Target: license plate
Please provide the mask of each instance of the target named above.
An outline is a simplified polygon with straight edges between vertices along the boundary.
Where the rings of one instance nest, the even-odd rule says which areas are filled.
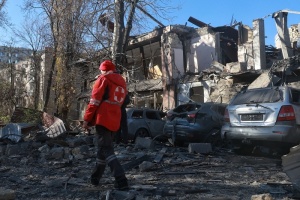
[[[241,121],[262,121],[263,119],[263,114],[245,114],[241,115]]]

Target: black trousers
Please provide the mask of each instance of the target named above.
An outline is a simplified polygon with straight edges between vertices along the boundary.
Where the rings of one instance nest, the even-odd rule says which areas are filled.
[[[117,179],[125,177],[125,174],[123,169],[114,152],[113,143],[114,135],[115,133],[102,126],[96,125],[96,133],[98,149],[97,152],[97,161],[95,169],[94,169],[92,174],[92,178],[96,178],[99,180],[102,176],[105,170],[106,164],[109,166],[114,177]]]

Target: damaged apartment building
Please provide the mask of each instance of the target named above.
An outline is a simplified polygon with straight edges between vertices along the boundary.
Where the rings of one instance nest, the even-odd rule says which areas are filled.
[[[264,20],[260,18],[252,21],[252,28],[239,22],[230,26],[225,26],[213,27],[192,17],[187,20],[198,27],[191,27],[184,25],[176,25],[162,26],[142,35],[135,36],[131,36],[129,42],[126,54],[127,61],[123,75],[126,79],[129,93],[132,98],[132,106],[153,108],[166,111],[173,108],[178,105],[191,101],[202,102],[228,103],[233,96],[242,89],[248,87],[251,83],[255,83],[250,87],[264,87],[271,82],[268,74],[269,70],[275,61],[295,55],[295,50],[290,54],[290,50],[283,48],[282,52],[279,48],[265,46],[265,39]],[[272,17],[275,18],[279,37],[285,39],[278,42],[283,46],[290,46],[299,40],[298,25],[289,29],[294,38],[286,38],[286,33],[288,30],[286,23],[279,23],[287,19],[285,12],[279,12]],[[267,74],[265,86],[261,81],[254,81],[259,77],[263,77]],[[86,103],[82,103],[81,109],[85,107]],[[285,56],[285,51],[289,51],[288,56]]]
[[[241,23],[237,23],[231,26],[225,26],[213,27],[190,16],[189,21],[199,28],[194,28],[182,25],[171,25],[158,28],[153,31],[143,35],[132,37],[129,43],[127,54],[127,70],[126,77],[128,84],[129,92],[133,98],[133,104],[138,107],[147,107],[165,110],[171,109],[180,104],[185,103],[190,101],[228,103],[234,94],[249,85],[271,67],[274,61],[293,56],[295,51],[285,56],[284,49],[282,51],[277,48],[265,46],[265,40],[264,19],[253,19],[252,28]],[[284,46],[292,46],[287,44],[293,44],[299,40],[298,27],[294,26],[290,28],[294,36],[293,41],[286,37],[287,27],[281,27],[279,22],[286,20],[285,12],[274,13],[279,37],[286,39],[279,41]],[[256,84],[256,87],[261,87]]]
[[[133,38],[129,44],[127,54],[128,61],[127,72],[128,88],[134,99],[134,105],[141,107],[150,107],[163,110],[173,108],[177,105],[185,102],[192,101],[203,102],[212,101],[211,96],[212,88],[216,85],[219,80],[219,72],[223,71],[223,66],[227,63],[238,62],[237,49],[238,31],[231,27],[218,27],[214,28],[206,25],[198,20],[192,19],[197,23],[204,26],[199,28],[194,28],[181,25],[173,25],[162,27],[144,35]],[[208,74],[208,81],[204,75],[204,71],[212,67],[212,63],[216,65],[216,70]]]

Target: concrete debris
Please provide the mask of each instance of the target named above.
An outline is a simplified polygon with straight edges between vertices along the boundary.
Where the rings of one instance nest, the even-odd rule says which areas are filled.
[[[132,161],[128,162],[123,165],[124,170],[127,171],[128,171],[139,166],[142,162],[147,161],[148,161],[149,157],[148,155],[144,155],[140,157],[139,157],[136,159]]]
[[[249,85],[247,89],[261,88],[268,87],[272,85],[277,85],[277,83],[282,79],[277,76],[269,73],[269,71],[265,71],[256,79],[250,84]]]
[[[0,199],[112,199],[148,199],[223,199],[237,200],[242,199],[269,199],[276,200],[293,198],[295,189],[289,181],[289,177],[281,170],[281,157],[273,157],[266,155],[240,155],[233,153],[229,147],[220,147],[203,154],[195,152],[198,147],[202,153],[206,144],[195,144],[197,148],[191,151],[188,146],[175,147],[166,142],[153,141],[149,138],[139,141],[146,141],[146,148],[141,148],[134,143],[115,145],[115,152],[125,171],[131,188],[127,191],[119,191],[114,188],[114,179],[108,166],[100,181],[100,185],[96,187],[90,184],[90,175],[96,161],[96,147],[91,140],[91,136],[79,136],[69,135],[60,140],[51,139],[44,142],[33,140],[20,142],[16,144],[11,144],[6,140],[0,140],[0,176],[1,182]]]
[[[142,172],[149,171],[154,167],[154,163],[147,161],[143,161],[139,166],[140,171]]]
[[[230,62],[232,63],[227,63],[224,70],[227,72],[232,73],[237,73],[242,71],[246,71],[247,69],[246,63],[240,62]]]
[[[293,147],[292,147],[289,154],[282,156],[282,164],[283,170],[287,175],[292,183],[297,192],[300,193],[300,145],[297,146]]]
[[[137,148],[152,149],[154,147],[154,143],[152,139],[148,138],[137,137],[135,141],[135,147]]]
[[[16,198],[16,194],[15,190],[7,189],[1,187],[0,190],[0,200],[14,200]]]
[[[159,153],[159,155],[158,153],[154,160],[155,163],[157,163],[161,162],[162,159],[167,150],[167,148],[162,148]]]
[[[272,196],[269,194],[261,194],[259,195],[253,195],[251,198],[251,200],[273,200]]]
[[[149,138],[136,138],[134,143],[115,145],[115,152],[126,173],[130,187],[129,191],[119,191],[114,189],[114,180],[108,166],[100,181],[100,185],[96,187],[90,184],[90,175],[96,160],[97,149],[93,133],[86,135],[80,131],[69,134],[61,120],[44,112],[35,112],[30,109],[30,115],[25,118],[29,120],[18,122],[19,118],[15,114],[14,121],[0,129],[0,178],[2,182],[0,190],[0,199],[79,199],[114,199],[119,200],[128,199],[142,200],[147,199],[228,199],[232,200],[247,199],[257,200],[262,199],[276,200],[293,198],[298,187],[298,172],[294,171],[298,160],[298,146],[291,150],[291,154],[283,157],[283,171],[281,167],[281,157],[275,157],[262,150],[262,155],[240,155],[235,153],[225,144],[212,148],[211,143],[191,143],[186,146],[173,146],[168,142],[159,141]],[[18,113],[26,114],[29,110],[18,109]]]

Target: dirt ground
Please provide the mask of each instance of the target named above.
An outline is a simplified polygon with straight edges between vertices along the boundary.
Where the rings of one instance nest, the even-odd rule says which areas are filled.
[[[154,148],[150,149],[139,148],[132,144],[115,146],[115,151],[126,172],[130,187],[129,191],[118,191],[113,188],[113,178],[108,167],[98,187],[92,186],[89,182],[90,174],[95,162],[95,154],[96,150],[93,145],[88,145],[87,153],[83,151],[77,153],[72,159],[56,156],[49,157],[49,152],[45,154],[40,148],[47,146],[51,148],[60,148],[64,151],[71,148],[61,145],[53,145],[30,142],[26,145],[21,143],[12,145],[5,142],[0,142],[0,177],[1,181],[0,192],[0,199],[45,200],[50,199],[65,200],[74,199],[78,200],[107,199],[127,200],[132,199],[140,200],[161,199],[171,200],[190,199],[242,200],[249,199],[297,199],[292,185],[289,179],[282,169],[280,156],[258,155],[239,155],[227,148],[218,148],[207,154],[190,153],[186,147],[175,147],[167,143],[156,142]],[[20,148],[19,153],[9,153],[11,147]]]

